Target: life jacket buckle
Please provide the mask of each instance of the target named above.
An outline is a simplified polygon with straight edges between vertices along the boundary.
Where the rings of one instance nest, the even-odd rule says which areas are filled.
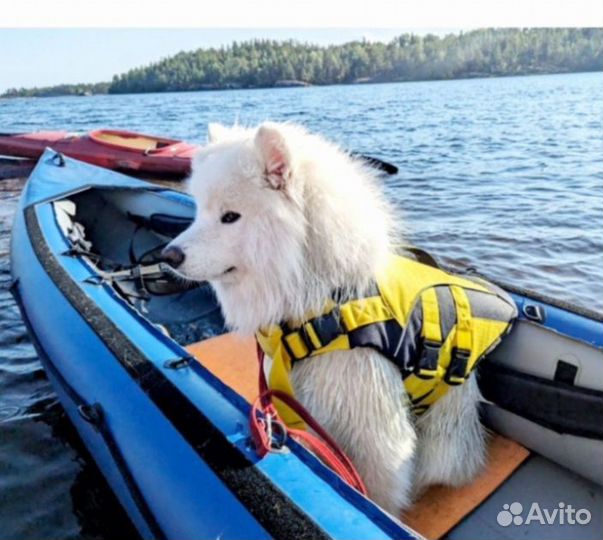
[[[461,349],[455,347],[451,353],[451,361],[443,379],[449,386],[456,386],[464,383],[468,375],[467,370],[468,363],[471,355],[471,350]]]
[[[421,356],[419,359],[415,373],[416,376],[422,379],[427,380],[433,379],[437,375],[438,371],[439,353],[440,353],[441,343],[428,340],[423,340],[423,348]]]
[[[325,347],[338,337],[345,333],[341,323],[339,310],[336,306],[328,313],[307,321],[298,328],[292,331],[288,324],[282,324],[283,334],[281,340],[286,351],[292,362],[305,359],[316,351]],[[296,353],[292,339],[297,337],[301,342],[301,344],[305,350],[301,355]]]
[[[307,358],[314,350],[311,343],[302,326],[299,330],[295,330],[287,333],[284,332],[280,340],[292,363]],[[305,350],[303,352],[290,340],[297,337],[301,342],[301,344]],[[299,352],[294,351],[297,348]]]
[[[310,354],[316,350],[322,348],[323,345],[319,337],[312,324],[312,321],[308,321],[301,326],[299,331],[301,336],[304,343],[308,349]],[[315,340],[311,334],[310,333],[314,334]]]

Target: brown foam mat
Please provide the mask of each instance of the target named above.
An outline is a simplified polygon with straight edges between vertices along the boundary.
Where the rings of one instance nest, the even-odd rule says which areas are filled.
[[[256,347],[254,338],[246,338],[233,334],[225,334],[195,343],[186,347],[187,351],[198,360],[206,368],[250,402],[256,399],[258,394],[258,386],[259,366],[256,354]]]
[[[402,521],[430,540],[439,539],[470,513],[498,488],[529,455],[529,451],[514,441],[496,434],[489,441],[489,455],[487,467],[471,484],[458,488],[453,488],[442,486],[431,486],[410,509],[401,516]],[[250,402],[257,398],[258,386],[258,364],[254,338],[243,338],[230,333],[215,337],[187,346],[187,351],[201,362],[206,368]]]
[[[472,483],[456,488],[436,485],[429,487],[419,500],[406,512],[401,517],[402,521],[430,540],[435,540],[441,538],[496,490],[530,454],[529,450],[515,442],[500,435],[496,434],[490,438],[488,462],[486,468]]]

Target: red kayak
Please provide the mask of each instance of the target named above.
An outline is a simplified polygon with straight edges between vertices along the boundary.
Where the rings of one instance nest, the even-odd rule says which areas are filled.
[[[5,155],[37,159],[47,146],[70,157],[107,168],[131,173],[134,172],[175,177],[185,177],[190,171],[191,159],[199,146],[176,140],[120,130],[96,130],[84,135],[76,135],[61,131],[39,132],[24,134],[0,134],[0,155]]]

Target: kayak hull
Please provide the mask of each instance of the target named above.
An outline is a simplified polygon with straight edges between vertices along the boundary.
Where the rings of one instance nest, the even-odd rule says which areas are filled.
[[[0,154],[33,159],[38,159],[48,147],[75,159],[106,168],[125,172],[177,178],[183,178],[190,173],[191,160],[198,147],[184,142],[124,131],[110,130],[100,130],[84,135],[73,135],[63,131],[7,135],[0,135]],[[150,152],[142,149],[130,148],[111,141],[111,133],[117,141],[122,140],[126,143],[137,138],[159,142],[160,147]]]
[[[240,502],[223,488],[220,481],[182,438],[175,435],[171,426],[159,410],[150,403],[141,389],[121,366],[78,311],[68,302],[40,264],[36,264],[37,257],[18,232],[12,241],[20,243],[19,255],[28,268],[15,285],[23,315],[32,331],[37,349],[62,403],[83,441],[142,536],[146,538],[209,538],[222,529],[229,538],[249,537],[266,538],[271,537],[250,515]],[[101,402],[111,423],[112,438],[119,443],[121,458],[112,453],[112,445],[82,413],[80,409]],[[70,334],[78,336],[77,340],[65,340],[64,328],[69,328]],[[16,223],[16,231],[25,230],[24,226]],[[31,295],[30,291],[45,291],[41,294]],[[95,359],[86,365],[81,364],[86,359]],[[14,264],[18,268],[21,261],[16,257]],[[119,468],[119,462],[126,462],[126,467]],[[167,519],[171,515],[179,519]]]

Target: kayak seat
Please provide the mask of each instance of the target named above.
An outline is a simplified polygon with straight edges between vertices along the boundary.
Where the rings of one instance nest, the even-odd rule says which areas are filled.
[[[470,484],[457,488],[442,486],[431,486],[410,509],[401,516],[402,521],[430,540],[442,537],[490,496],[528,457],[530,452],[518,443],[494,433],[489,440],[489,459],[486,469]],[[251,403],[257,396],[259,372],[255,339],[251,337],[243,337],[229,333],[188,345],[185,349],[207,369]]]
[[[132,149],[146,151],[155,150],[162,147],[168,146],[170,144],[164,142],[163,144],[159,140],[140,135],[134,136],[126,136],[109,132],[104,132],[96,132],[94,138],[103,142]]]

